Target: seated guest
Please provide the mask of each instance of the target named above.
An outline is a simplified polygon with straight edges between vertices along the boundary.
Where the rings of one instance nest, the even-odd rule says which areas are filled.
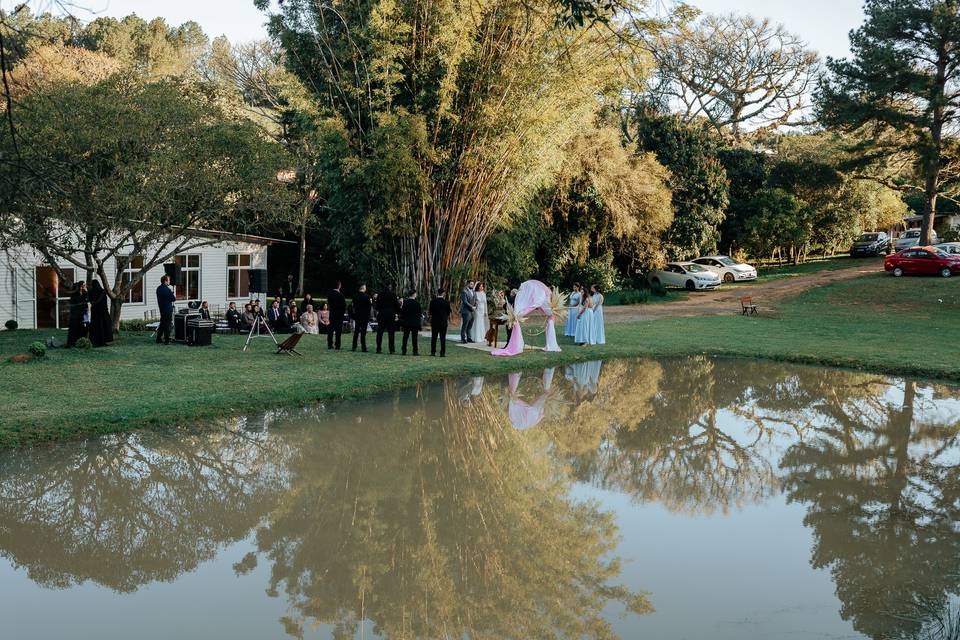
[[[254,324],[256,319],[256,315],[252,304],[248,303],[244,306],[244,311],[241,317],[242,321],[242,329],[247,330],[251,329]]]
[[[281,326],[280,323],[282,322],[284,314],[280,307],[280,303],[279,299],[275,299],[267,313],[267,320],[268,324],[273,331],[280,331]]]
[[[313,309],[313,305],[311,304],[307,306],[307,307],[305,312],[300,315],[299,321],[305,333],[312,334],[318,334],[319,319],[317,314]]]
[[[208,301],[203,301],[199,310],[201,318],[207,320],[211,320],[211,313],[209,307]]]
[[[298,322],[297,310],[295,305],[287,305],[282,310],[281,317],[277,324],[283,329],[279,329],[280,332],[285,333],[293,333],[294,327]]]
[[[325,334],[329,333],[330,327],[330,313],[328,303],[322,303],[320,308],[319,317],[319,332]]]
[[[235,302],[230,302],[226,315],[226,321],[231,332],[236,333],[240,330],[242,323],[241,315],[237,309]]]
[[[312,295],[307,293],[304,298],[300,305],[300,312],[301,314],[305,312],[308,306],[312,306],[313,302]]]

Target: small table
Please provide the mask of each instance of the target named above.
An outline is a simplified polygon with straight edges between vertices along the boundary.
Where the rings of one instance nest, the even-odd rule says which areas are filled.
[[[487,345],[497,349],[498,344],[499,327],[507,325],[507,320],[504,318],[490,318],[490,324],[493,335],[493,341],[487,340]]]

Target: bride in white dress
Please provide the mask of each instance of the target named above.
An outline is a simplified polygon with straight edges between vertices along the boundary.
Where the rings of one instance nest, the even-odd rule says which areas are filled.
[[[483,283],[477,283],[475,288],[476,302],[476,308],[474,312],[474,320],[471,332],[471,338],[475,343],[486,343],[485,335],[489,328],[488,312],[487,307],[487,300],[485,292],[485,287]]]

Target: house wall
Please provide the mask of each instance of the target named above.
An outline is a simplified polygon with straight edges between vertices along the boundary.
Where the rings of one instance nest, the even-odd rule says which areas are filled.
[[[0,250],[0,326],[11,318],[16,319],[21,328],[36,328],[35,305],[36,291],[35,268],[46,264],[38,253],[26,246],[7,250]],[[227,284],[228,280],[227,255],[234,253],[251,255],[251,268],[267,268],[267,245],[232,241],[197,248],[186,253],[200,255],[200,273],[199,300],[206,300],[212,305],[224,306],[232,300],[227,297]],[[151,312],[158,312],[155,292],[164,271],[161,265],[148,271],[143,280],[144,292],[144,301],[140,303],[124,302],[121,311],[121,319],[142,319]],[[116,273],[115,261],[109,260],[105,270],[111,283]],[[61,267],[74,267],[66,262],[60,262]],[[84,277],[78,268],[77,278]],[[178,301],[178,306],[185,305],[186,301]],[[242,302],[243,298],[234,298],[233,301]]]

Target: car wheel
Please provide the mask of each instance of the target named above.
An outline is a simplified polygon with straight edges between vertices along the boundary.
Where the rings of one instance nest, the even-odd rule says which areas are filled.
[[[695,291],[696,287],[694,281],[689,279],[686,283],[686,289],[689,291]]]
[[[729,284],[734,282],[734,278],[733,274],[729,273],[725,273],[723,277],[724,282]]]
[[[949,278],[952,274],[950,268],[948,267],[943,267],[940,271],[940,275],[945,278]]]
[[[896,277],[901,277],[904,273],[902,268],[900,267],[895,267],[893,270],[893,275]]]

